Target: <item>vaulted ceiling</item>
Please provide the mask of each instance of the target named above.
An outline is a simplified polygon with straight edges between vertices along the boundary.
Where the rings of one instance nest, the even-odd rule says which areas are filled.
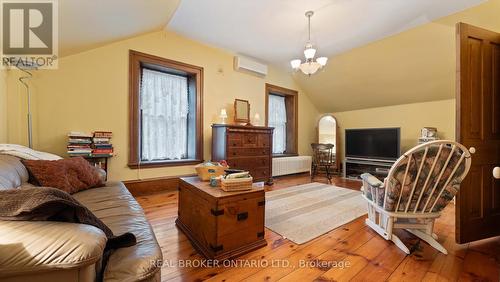
[[[256,0],[250,1],[218,0],[209,1],[183,0],[167,27],[187,37],[257,58],[280,67],[292,74],[301,88],[307,93],[321,112],[331,112],[452,98],[454,94],[454,23],[448,26],[433,21],[484,2],[480,0],[313,0],[306,1],[296,0],[283,1]],[[303,59],[302,51],[307,40],[307,20],[303,13],[312,9],[315,13],[312,19],[312,40],[320,56],[328,56],[330,61],[324,70],[310,77],[290,71],[289,60],[296,58]]]
[[[500,0],[307,0],[249,0],[245,1],[223,0],[150,0],[146,1],[124,0],[60,0],[60,54],[68,55],[113,41],[164,28],[201,42],[255,58],[289,72],[322,112],[331,112],[406,103],[452,98],[454,94],[455,53],[454,44],[454,24],[460,20],[500,30]],[[309,77],[290,71],[289,60],[296,58],[303,58],[302,51],[307,38],[307,20],[303,13],[311,9],[316,13],[312,18],[312,40],[318,50],[318,54],[329,57],[329,65],[318,74]]]
[[[58,2],[59,8],[59,55],[64,56],[73,54],[115,41],[123,39],[152,31],[163,29],[167,24],[176,10],[180,0],[149,0],[145,1],[129,0],[63,0]]]
[[[320,0],[253,0],[249,1],[217,0],[206,1],[192,0],[183,0],[168,25],[169,29],[196,40],[251,56],[273,64],[288,66],[289,61],[294,58],[303,58],[302,52],[307,39],[307,19],[304,14],[308,9],[316,12],[312,18],[312,40],[321,55],[332,56],[428,22],[477,4],[485,0]]]

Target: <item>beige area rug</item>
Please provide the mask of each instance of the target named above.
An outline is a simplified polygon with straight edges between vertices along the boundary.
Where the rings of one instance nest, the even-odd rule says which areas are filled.
[[[322,235],[367,213],[367,202],[361,197],[361,192],[349,189],[314,182],[312,183],[274,191],[266,192],[266,203],[265,226],[277,233],[298,244],[302,244]]]

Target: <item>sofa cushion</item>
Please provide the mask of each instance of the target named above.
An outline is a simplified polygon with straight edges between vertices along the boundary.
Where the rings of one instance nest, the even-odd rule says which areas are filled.
[[[16,188],[20,186],[28,181],[28,172],[24,165],[21,162],[19,158],[12,156],[8,155],[0,154],[0,189],[9,189]]]
[[[147,279],[153,277],[160,269],[160,262],[162,259],[162,253],[151,227],[145,216],[144,212],[137,202],[121,182],[108,182],[105,187],[83,191],[73,194],[74,197],[88,208],[110,228],[116,234],[121,234],[127,232],[131,232],[136,236],[137,242],[135,246],[119,249],[113,252],[108,261],[104,276],[104,280],[109,281],[134,281]]]
[[[35,181],[33,184],[41,186],[58,188],[68,193],[72,194],[79,191],[95,187],[103,186],[100,174],[82,157],[56,160],[23,160],[21,161],[26,167]]]
[[[9,254],[7,255],[0,255],[0,282],[2,277],[48,271],[56,269],[72,269],[94,264],[100,261],[106,242],[106,237],[101,230],[93,226],[73,223],[46,221],[0,221],[0,254]]]

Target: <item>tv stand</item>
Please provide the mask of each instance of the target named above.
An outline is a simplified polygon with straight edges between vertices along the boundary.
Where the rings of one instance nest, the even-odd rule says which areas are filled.
[[[389,171],[392,166],[395,162],[395,160],[386,160],[363,158],[346,158],[344,161],[343,173],[345,178],[354,179],[360,179],[360,175],[364,173],[369,173],[373,175],[382,181],[387,177]]]

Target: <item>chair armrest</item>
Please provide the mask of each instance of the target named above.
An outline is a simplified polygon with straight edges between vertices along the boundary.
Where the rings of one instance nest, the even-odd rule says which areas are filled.
[[[362,179],[363,183],[363,187],[362,191],[366,198],[370,200],[378,205],[382,207],[384,202],[385,190],[385,188],[384,183],[372,175],[368,173],[365,173],[360,176]]]
[[[369,173],[364,173],[360,175],[361,179],[369,185],[373,187],[379,188],[384,186],[384,183],[378,179],[374,176]]]
[[[82,224],[46,221],[0,221],[0,278],[39,272],[48,271],[78,268],[97,263],[101,259],[105,245],[107,240],[105,234],[99,229],[93,226]]]

